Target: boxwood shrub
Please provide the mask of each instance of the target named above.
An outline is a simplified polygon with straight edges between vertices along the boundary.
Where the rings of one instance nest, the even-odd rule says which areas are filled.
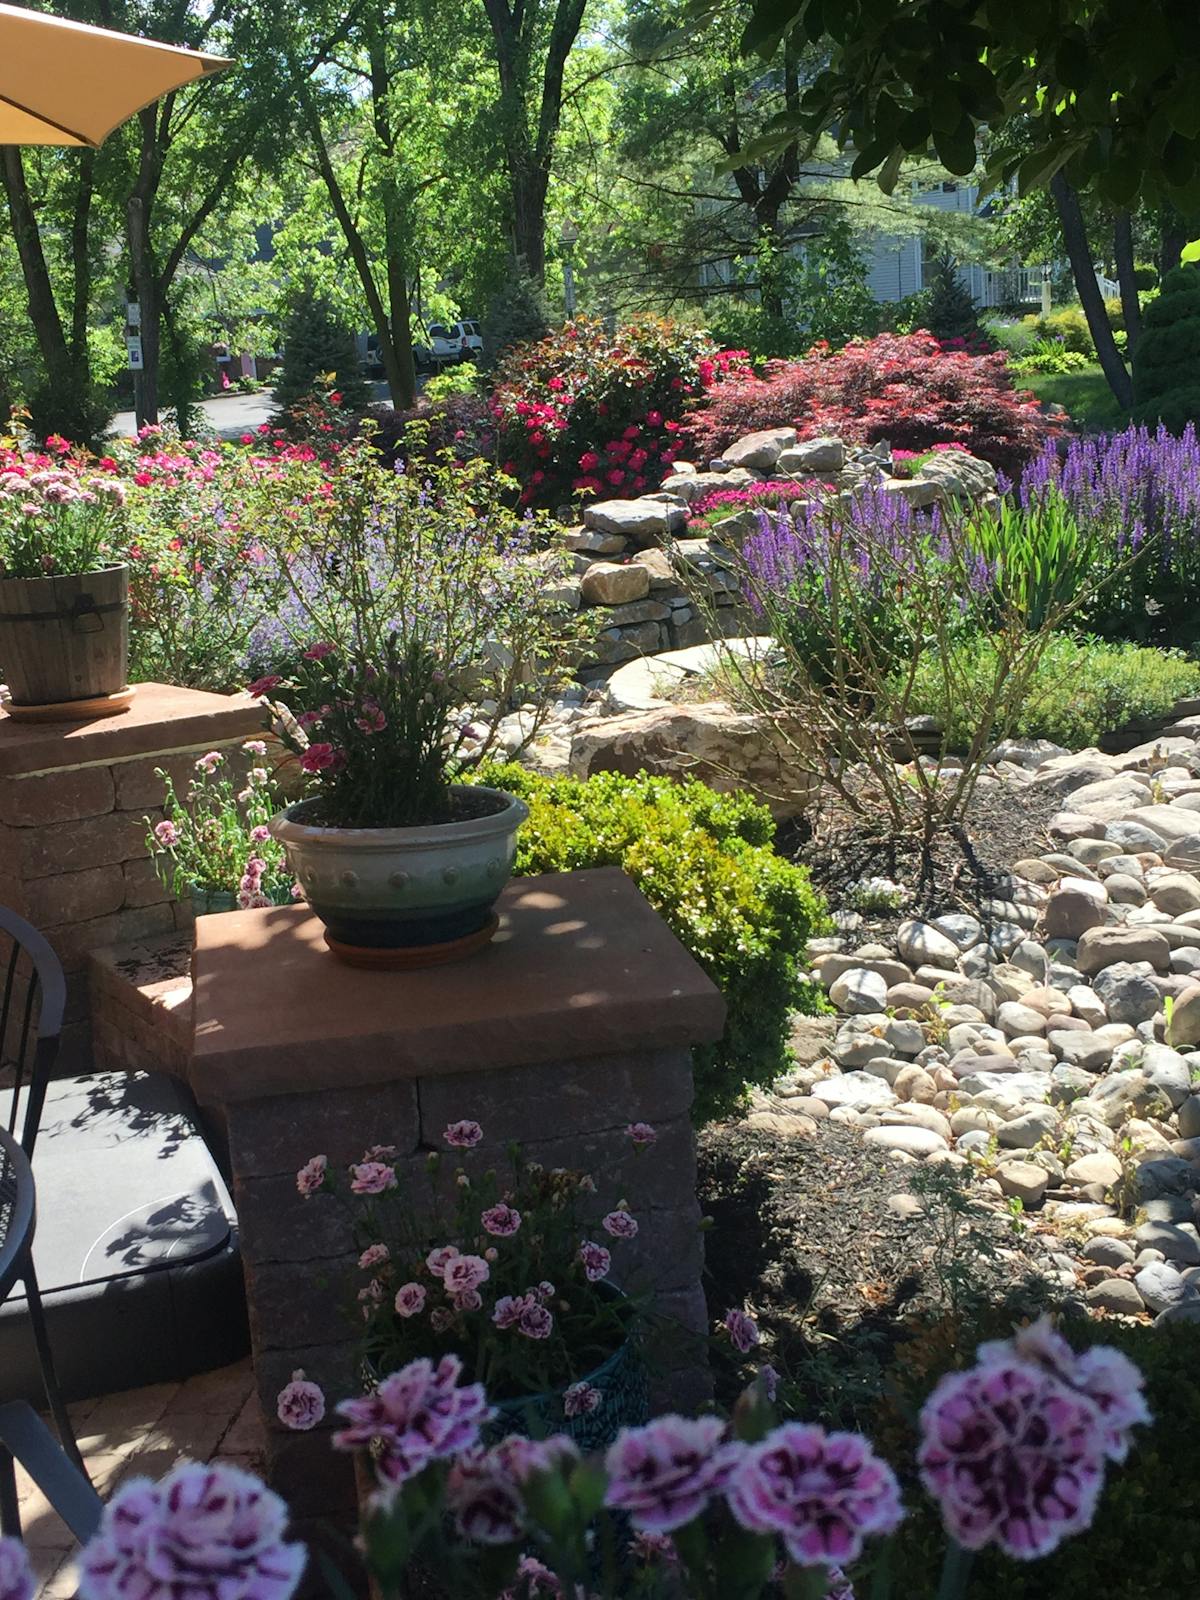
[[[790,1013],[825,1009],[821,995],[798,976],[808,937],[828,930],[827,910],[804,869],[785,861],[773,848],[774,822],[768,810],[746,794],[719,795],[697,781],[603,774],[584,780],[540,777],[515,764],[482,767],[477,779],[521,796],[531,812],[519,835],[515,871],[521,875],[618,865],[627,873],[721,991],[729,1011],[723,1039],[696,1051],[696,1119],[703,1122],[732,1113],[743,1102],[748,1085],[768,1083],[786,1068]]]

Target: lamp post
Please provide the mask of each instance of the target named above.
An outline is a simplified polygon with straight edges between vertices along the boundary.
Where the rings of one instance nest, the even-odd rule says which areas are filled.
[[[576,307],[576,302],[573,258],[574,248],[580,236],[579,226],[569,218],[563,221],[560,229],[559,238],[563,254],[564,292],[566,317],[568,321],[574,318]]]

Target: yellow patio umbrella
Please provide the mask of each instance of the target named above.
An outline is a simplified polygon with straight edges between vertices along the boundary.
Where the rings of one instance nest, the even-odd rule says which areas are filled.
[[[109,133],[141,109],[172,90],[232,65],[225,59],[0,3],[0,145],[99,146]]]

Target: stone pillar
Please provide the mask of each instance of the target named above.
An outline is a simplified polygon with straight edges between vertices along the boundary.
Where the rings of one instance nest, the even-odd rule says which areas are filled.
[[[503,1161],[506,1143],[520,1140],[530,1160],[587,1171],[597,1177],[600,1214],[625,1197],[641,1223],[639,1235],[613,1255],[653,1288],[658,1312],[694,1337],[660,1339],[660,1398],[683,1404],[697,1397],[699,1339],[706,1327],[690,1106],[693,1094],[690,1046],[720,1036],[725,1007],[717,991],[623,872],[607,869],[517,880],[501,896],[501,929],[487,950],[457,965],[406,973],[363,972],[340,965],[325,951],[320,924],[301,906],[200,917],[193,960],[195,1037],[189,1078],[200,1104],[221,1107],[227,1118],[259,1397],[267,1427],[271,1478],[301,1518],[349,1509],[355,1493],[347,1462],[330,1451],[327,1425],[311,1434],[288,1434],[275,1419],[275,1397],[298,1367],[336,1399],[357,1392],[355,1295],[362,1282],[342,1208],[326,1195],[305,1202],[296,1190],[295,1171],[317,1152],[342,1171],[371,1144],[396,1144],[399,1175],[421,1193],[428,1151],[442,1148],[446,1124],[466,1117],[482,1123],[486,1144],[465,1154],[467,1170]],[[654,1123],[659,1140],[639,1157],[625,1132],[633,1120]]]
[[[154,768],[170,770],[177,786],[185,787],[198,753],[232,746],[263,731],[264,711],[246,696],[226,696],[155,684],[140,684],[128,712],[85,723],[31,723],[0,714],[0,900],[47,935],[67,971],[68,997],[60,1065],[70,1071],[86,1070],[91,1060],[86,962],[94,950],[163,936],[191,926],[190,908],[175,903],[156,875],[145,844],[146,818],[161,819],[163,790]]]

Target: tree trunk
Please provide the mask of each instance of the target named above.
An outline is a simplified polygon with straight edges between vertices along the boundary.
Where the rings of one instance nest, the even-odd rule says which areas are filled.
[[[142,352],[142,371],[135,384],[135,419],[139,431],[143,426],[157,424],[159,420],[159,377],[161,334],[161,308],[148,225],[148,209],[143,199],[135,193],[127,199],[126,216],[132,282],[140,308],[140,333]]]
[[[71,312],[70,350],[76,366],[90,385],[90,369],[87,340],[91,287],[91,255],[89,247],[89,228],[94,190],[95,150],[85,148],[80,155],[77,188],[72,220],[72,242],[73,294]]]
[[[1099,362],[1113,394],[1119,405],[1126,410],[1131,409],[1133,398],[1131,377],[1116,346],[1097,282],[1078,196],[1060,170],[1051,180],[1050,187],[1060,221],[1076,287],[1096,349]]]
[[[1191,231],[1173,209],[1164,213],[1160,237],[1160,248],[1158,265],[1160,280],[1181,264],[1181,252],[1189,240]]]
[[[513,210],[513,249],[522,271],[540,285],[545,282],[545,204],[548,185],[548,174],[526,164],[513,172],[511,181]]]
[[[493,32],[500,87],[500,114],[511,196],[513,251],[522,269],[541,286],[545,275],[545,207],[554,150],[561,116],[565,62],[582,25],[587,0],[556,0],[536,104],[536,133],[530,136],[534,121],[532,62],[538,48],[537,32],[541,8],[514,0],[482,0]]]
[[[409,409],[415,402],[415,373],[412,346],[407,270],[408,250],[411,235],[408,212],[395,180],[396,144],[391,114],[391,86],[384,33],[376,26],[371,31],[368,49],[372,90],[372,118],[383,161],[380,175],[384,230],[385,264],[388,298],[387,339],[379,332],[381,352],[391,400],[394,409]]]
[[[30,319],[48,378],[54,385],[68,385],[73,381],[74,367],[52,286],[32,203],[28,190],[20,149],[15,146],[0,147],[3,175],[12,227],[24,279]]]
[[[1134,252],[1130,212],[1126,209],[1118,212],[1114,220],[1114,256],[1127,337],[1126,353],[1129,364],[1133,364],[1141,328],[1140,302],[1135,277]]]

